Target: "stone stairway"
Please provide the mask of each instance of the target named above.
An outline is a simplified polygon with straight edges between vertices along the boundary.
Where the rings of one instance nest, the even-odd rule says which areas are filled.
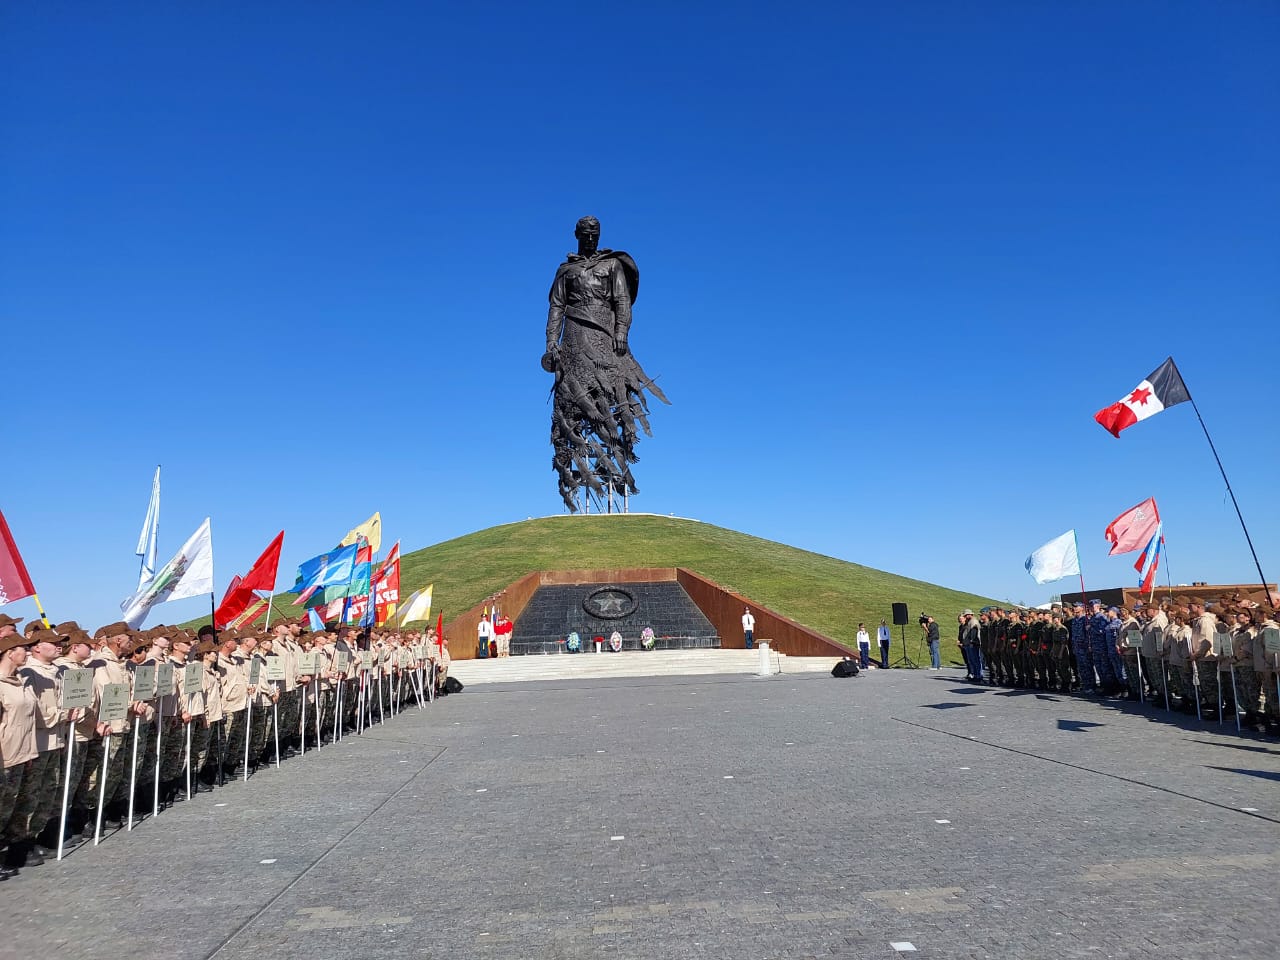
[[[638,652],[540,655],[452,661],[449,672],[467,686],[535,680],[559,680],[723,674],[744,676],[759,674],[760,655],[758,650],[720,649]],[[771,651],[770,660],[773,672],[787,674],[829,672],[837,659],[833,657],[790,657]]]

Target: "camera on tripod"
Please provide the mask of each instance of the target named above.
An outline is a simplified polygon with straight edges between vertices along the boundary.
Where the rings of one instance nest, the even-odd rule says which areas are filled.
[[[929,620],[929,615],[922,613],[919,617],[917,623],[922,626],[926,626]]]

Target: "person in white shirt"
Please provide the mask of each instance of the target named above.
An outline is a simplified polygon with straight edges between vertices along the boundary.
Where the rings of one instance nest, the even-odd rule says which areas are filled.
[[[860,665],[863,670],[868,669],[870,662],[870,638],[869,634],[865,628],[865,624],[860,622],[858,626],[857,640],[860,658]]]
[[[745,649],[752,649],[754,641],[754,633],[755,619],[749,607],[745,609],[742,619],[742,625],[744,633],[745,645]]]
[[[490,653],[490,643],[494,638],[495,634],[487,613],[483,615],[478,627],[478,649],[477,653],[479,658],[488,658]]]
[[[878,639],[881,655],[881,666],[884,670],[889,668],[889,651],[891,639],[890,629],[883,618],[878,628]]]

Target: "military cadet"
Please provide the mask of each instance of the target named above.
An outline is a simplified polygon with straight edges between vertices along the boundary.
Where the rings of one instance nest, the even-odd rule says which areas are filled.
[[[1142,656],[1146,680],[1151,696],[1163,702],[1168,683],[1165,671],[1165,659],[1162,655],[1164,648],[1164,634],[1168,627],[1168,617],[1163,607],[1144,606],[1142,609],[1141,626],[1143,638]]]
[[[1107,632],[1108,616],[1103,612],[1101,600],[1095,598],[1089,601],[1089,612],[1085,621],[1085,639],[1090,651],[1090,660],[1098,678],[1097,691],[1102,696],[1111,696],[1116,692],[1118,681],[1112,665],[1112,655],[1108,653],[1108,641]]]
[[[1079,681],[1079,689],[1082,694],[1092,695],[1097,689],[1090,648],[1087,635],[1087,618],[1083,602],[1076,602],[1073,607],[1073,614],[1069,623],[1069,638],[1073,656],[1076,662]]]
[[[1242,599],[1231,611],[1234,627],[1232,631],[1232,654],[1229,660],[1230,668],[1234,676],[1235,699],[1238,709],[1244,713],[1241,723],[1254,728],[1261,726],[1260,699],[1260,685],[1254,665],[1255,659],[1254,646],[1262,642],[1253,620],[1252,611],[1254,605],[1251,601]]]
[[[248,676],[246,662],[240,651],[236,630],[224,630],[220,636],[217,666],[221,675],[222,709],[224,720],[224,733],[220,761],[221,775],[232,778],[241,761],[245,742],[248,698],[247,680]]]
[[[1050,646],[1049,663],[1049,689],[1065,694],[1071,692],[1070,653],[1069,631],[1065,623],[1061,609],[1057,609],[1052,612],[1049,633]]]
[[[1128,692],[1120,648],[1123,624],[1120,608],[1113,605],[1105,610],[1103,631],[1104,641],[1103,654],[1107,661],[1109,670],[1113,679],[1109,696],[1125,698]]]
[[[204,712],[202,720],[194,720],[192,775],[198,775],[201,781],[210,787],[218,781],[218,768],[223,756],[222,746],[225,734],[223,710],[222,671],[218,664],[218,650],[213,629],[207,634],[202,634],[195,649],[202,665],[202,697]]]
[[[1268,734],[1280,734],[1280,690],[1277,686],[1280,675],[1280,653],[1268,652],[1265,643],[1265,635],[1268,630],[1280,629],[1280,618],[1272,607],[1269,598],[1264,594],[1255,598],[1255,603],[1250,612],[1251,621],[1256,631],[1253,649],[1255,673],[1258,679],[1264,706],[1262,719]]]
[[[253,699],[252,719],[250,723],[250,737],[249,760],[251,771],[268,763],[268,754],[274,754],[274,744],[270,739],[277,717],[275,707],[280,696],[273,683],[267,679],[267,657],[274,653],[271,637],[253,635],[242,638],[241,651],[247,658],[250,680],[255,664],[258,672],[258,684],[249,686],[248,693]]]
[[[36,694],[39,705],[36,727],[37,756],[31,763],[25,775],[31,783],[31,806],[23,831],[23,841],[30,845],[32,853],[41,858],[52,854],[57,842],[58,813],[60,809],[63,753],[65,749],[69,715],[61,709],[61,682],[60,671],[54,662],[60,652],[60,637],[52,630],[41,629],[34,632],[26,639],[33,641],[28,649],[28,656],[20,674]],[[53,825],[52,839],[47,828]]]
[[[992,641],[993,641],[991,607],[984,607],[979,610],[978,627],[980,657],[983,668],[983,674],[978,678],[979,682],[994,684],[994,672]]]
[[[1204,600],[1194,597],[1189,599],[1188,605],[1190,635],[1189,640],[1189,665],[1197,681],[1202,714],[1207,710],[1216,712],[1219,708],[1218,663],[1213,648],[1213,638],[1216,631],[1217,618],[1206,611]]]
[[[279,657],[284,674],[278,701],[280,748],[285,757],[296,753],[300,707],[300,693],[298,685],[297,657],[301,649],[294,639],[291,626],[288,622],[278,622],[274,629],[273,654]]]
[[[43,857],[32,851],[33,843],[28,836],[28,821],[35,808],[36,793],[40,785],[29,774],[32,762],[38,756],[37,737],[40,709],[38,694],[21,672],[27,661],[29,639],[10,629],[0,640],[0,761],[4,766],[4,776],[0,783],[0,842],[6,846],[3,862],[8,875],[24,866],[43,864]]]
[[[1189,614],[1183,598],[1179,598],[1167,608],[1169,624],[1165,634],[1165,654],[1169,688],[1178,709],[1190,715],[1196,712],[1195,680],[1193,668],[1189,658],[1189,643],[1190,631],[1188,623]]]
[[[93,830],[95,821],[94,816],[100,797],[104,800],[104,824],[120,826],[124,814],[113,801],[122,784],[128,785],[126,766],[129,755],[128,733],[136,719],[136,711],[132,707],[125,718],[108,722],[98,719],[95,728],[95,736],[86,752],[84,771],[76,795],[75,807],[76,815],[73,825]],[[96,648],[89,665],[94,671],[94,717],[98,715],[104,689],[109,685],[123,684],[132,690],[131,675],[123,659],[133,649],[133,635],[127,624],[118,622],[99,628],[94,635]]]
[[[168,661],[173,669],[172,687],[159,700],[161,719],[164,729],[161,749],[160,776],[160,800],[162,808],[176,801],[185,787],[185,772],[187,757],[188,730],[192,717],[190,697],[183,693],[183,673],[187,665],[191,646],[190,639],[178,631],[170,636]]]
[[[72,829],[71,804],[83,774],[85,761],[96,723],[96,716],[91,709],[78,709],[72,713],[72,728],[75,741],[70,772],[65,781],[70,784],[68,795],[67,825],[64,838],[64,845],[74,845],[79,842],[79,830]],[[92,639],[73,622],[58,624],[54,631],[67,637],[62,647],[63,654],[54,661],[62,678],[68,670],[88,669],[92,653]]]

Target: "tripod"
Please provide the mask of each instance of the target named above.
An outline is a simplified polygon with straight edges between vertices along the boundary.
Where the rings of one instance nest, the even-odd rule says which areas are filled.
[[[900,625],[900,634],[901,652],[898,658],[891,663],[891,667],[903,666],[912,669],[918,669],[918,666],[909,656],[905,643],[905,625]]]

